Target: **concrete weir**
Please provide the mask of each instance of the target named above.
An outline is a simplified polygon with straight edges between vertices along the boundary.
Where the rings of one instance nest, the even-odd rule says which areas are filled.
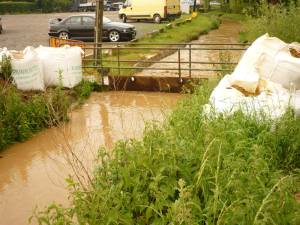
[[[193,91],[194,86],[202,82],[208,78],[201,78],[201,79],[182,77],[183,78],[175,77],[161,77],[139,76],[108,76],[109,90],[122,91],[141,91],[156,92],[160,92],[179,93],[188,90]]]

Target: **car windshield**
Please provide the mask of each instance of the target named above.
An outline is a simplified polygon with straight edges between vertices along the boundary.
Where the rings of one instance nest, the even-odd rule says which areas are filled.
[[[106,17],[103,17],[103,23],[110,23],[112,21]]]

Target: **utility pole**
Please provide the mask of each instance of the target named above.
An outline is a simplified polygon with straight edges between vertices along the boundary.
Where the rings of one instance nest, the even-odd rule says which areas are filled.
[[[101,50],[102,44],[102,36],[103,18],[103,0],[96,0],[96,12],[95,31],[95,44],[94,53],[95,65],[99,65],[99,61],[100,63],[102,60],[102,48]]]
[[[197,0],[194,0],[193,11],[193,12],[197,12],[196,11]]]

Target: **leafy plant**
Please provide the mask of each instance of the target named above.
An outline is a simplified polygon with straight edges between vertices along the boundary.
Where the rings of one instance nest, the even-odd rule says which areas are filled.
[[[12,71],[11,59],[8,55],[7,57],[4,53],[4,55],[2,55],[2,60],[0,60],[0,79],[9,80],[11,79]]]
[[[100,149],[99,154],[99,163],[94,173],[94,178],[87,189],[81,186],[74,180],[69,180],[71,205],[67,208],[55,205],[42,212],[36,212],[35,216],[40,224],[69,224],[69,220],[79,224],[215,224],[300,224],[300,209],[294,194],[300,192],[300,153],[300,120],[295,118],[292,112],[288,112],[283,118],[277,121],[271,121],[267,119],[258,122],[255,118],[245,116],[240,112],[229,117],[207,118],[202,113],[203,104],[207,102],[215,83],[207,83],[197,89],[194,95],[189,95],[172,114],[167,124],[162,125],[154,124],[147,126],[142,141],[134,140],[117,143],[113,153]]]

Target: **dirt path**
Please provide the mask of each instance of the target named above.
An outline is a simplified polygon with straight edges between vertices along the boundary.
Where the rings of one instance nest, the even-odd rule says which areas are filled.
[[[240,24],[236,22],[226,20],[220,25],[219,29],[209,32],[209,34],[201,36],[199,39],[190,43],[212,44],[219,43],[238,43],[237,40],[239,32],[241,28]],[[178,52],[177,52],[161,60],[161,63],[157,63],[153,64],[150,68],[166,68],[166,70],[145,70],[137,74],[136,76],[153,76],[166,77],[179,76],[179,72],[176,70],[169,70],[172,69],[178,69],[178,63],[162,63],[168,61],[178,62]],[[206,62],[216,62],[220,61],[220,51],[212,50],[193,50],[191,56],[193,62],[197,61]],[[240,51],[222,51],[225,58],[230,58],[231,61],[236,61],[240,56],[242,52]],[[209,77],[214,75],[214,72],[206,72],[192,71],[192,77]],[[181,50],[181,54],[180,61],[189,61],[189,52],[187,46],[185,50]],[[211,65],[201,65],[193,63],[191,68],[200,69],[210,69],[214,67]],[[190,64],[186,63],[182,63],[181,66],[182,69],[188,69]],[[181,71],[183,77],[189,76],[189,71]],[[200,48],[216,48],[216,46],[203,46]],[[198,48],[201,46],[193,46],[193,48]],[[223,48],[226,46],[218,46]]]

